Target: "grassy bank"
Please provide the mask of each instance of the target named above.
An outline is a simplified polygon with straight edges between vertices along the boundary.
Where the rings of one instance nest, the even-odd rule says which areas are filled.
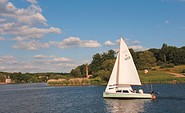
[[[173,68],[164,68],[162,69],[158,67],[155,67],[146,74],[145,75],[144,71],[139,71],[140,78],[142,83],[170,83],[174,84],[179,83],[185,83],[185,78],[184,74],[185,75],[184,71],[185,69],[185,65],[179,65],[181,66],[176,66]],[[181,75],[181,77],[175,76],[177,75]]]
[[[183,71],[184,69],[185,71],[185,65],[180,65],[182,66],[176,66],[173,68],[168,68],[160,69],[159,67],[155,67],[147,72],[149,73],[145,74],[144,71],[138,71],[142,84],[158,84],[156,83],[163,84],[172,84],[185,83],[185,77]],[[48,81],[48,85],[55,86],[74,86],[91,85],[104,85],[108,84],[104,81],[102,81],[100,77],[98,77],[93,79],[81,78],[76,78],[66,79],[50,80]],[[175,76],[175,74],[179,74],[182,75],[181,77]]]
[[[181,83],[185,83],[185,77],[177,77],[173,75],[166,72],[156,71],[149,71],[149,73],[145,74],[145,73],[140,71],[139,73],[141,81],[143,84],[152,83],[152,84],[157,83],[168,83],[172,84]]]
[[[47,81],[48,85],[53,86],[80,86],[95,85],[106,85],[106,82],[102,82],[101,80],[96,78],[94,79],[80,78],[73,78],[71,79],[61,79],[55,80],[57,79],[49,80]]]

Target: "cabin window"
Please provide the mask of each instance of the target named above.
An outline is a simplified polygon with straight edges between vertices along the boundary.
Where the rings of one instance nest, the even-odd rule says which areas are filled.
[[[123,93],[129,93],[129,91],[127,90],[123,90]]]
[[[115,91],[121,93],[123,91],[120,90]]]

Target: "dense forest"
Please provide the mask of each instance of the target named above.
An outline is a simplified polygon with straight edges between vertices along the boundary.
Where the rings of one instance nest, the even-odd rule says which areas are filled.
[[[172,68],[177,65],[180,65],[185,64],[185,46],[178,48],[174,46],[168,46],[167,44],[163,44],[161,48],[157,49],[153,48],[148,50],[136,52],[132,49],[130,49],[130,51],[133,57],[135,63],[138,70],[148,69],[152,69],[152,67],[159,66],[161,67],[159,68]],[[72,78],[78,78],[87,76],[86,75],[85,69],[86,71],[86,64],[82,64],[74,69],[72,69],[70,73],[22,73],[20,72],[16,73],[0,72],[0,82],[4,82],[6,77],[7,78],[11,78],[14,84],[15,83],[24,83],[41,82],[45,82],[49,79],[56,79],[63,78],[67,79]],[[110,76],[117,55],[117,51],[110,50],[109,51],[102,53],[97,53],[93,55],[91,63],[90,63],[88,68],[89,72],[89,75],[91,75],[91,78],[96,78],[98,77],[103,81],[107,82]]]
[[[136,52],[133,49],[129,49],[131,53],[137,69],[139,70],[148,69],[152,69],[152,67],[159,66],[161,67],[159,68],[172,68],[177,65],[180,65],[185,64],[185,46],[178,48],[174,46],[168,46],[167,44],[163,44],[161,48],[159,49],[152,48],[148,50]],[[107,51],[109,52],[105,52],[101,54],[99,53],[95,54],[92,58],[92,61],[89,65],[89,74],[93,76],[91,78],[99,77],[102,79],[100,80],[108,81],[109,78],[116,58],[117,52],[116,52],[112,50]],[[85,76],[85,64],[82,65],[77,67],[71,71],[70,75],[73,76],[77,77],[81,77]]]
[[[65,78],[69,76],[69,73],[48,73],[50,72],[46,73],[27,73],[15,72],[11,73],[5,72],[0,72],[0,83],[6,82],[5,81],[6,78],[10,78],[12,79],[12,83],[32,83],[43,82],[47,82],[48,79],[54,79]]]

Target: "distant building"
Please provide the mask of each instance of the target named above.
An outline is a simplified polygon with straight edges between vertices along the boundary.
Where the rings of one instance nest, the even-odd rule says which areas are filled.
[[[10,76],[7,76],[5,80],[5,83],[9,84],[12,83]]]
[[[86,78],[88,78],[88,64],[86,62]]]
[[[86,62],[86,78],[88,78],[92,76],[93,75],[89,75],[88,72],[88,64]]]

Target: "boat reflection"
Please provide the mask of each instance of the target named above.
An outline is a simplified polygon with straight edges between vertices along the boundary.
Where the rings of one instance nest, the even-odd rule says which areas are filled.
[[[145,112],[144,107],[146,103],[151,102],[151,100],[145,99],[136,99],[128,100],[112,99],[104,99],[105,101],[106,106],[106,110],[111,113],[138,113]]]

